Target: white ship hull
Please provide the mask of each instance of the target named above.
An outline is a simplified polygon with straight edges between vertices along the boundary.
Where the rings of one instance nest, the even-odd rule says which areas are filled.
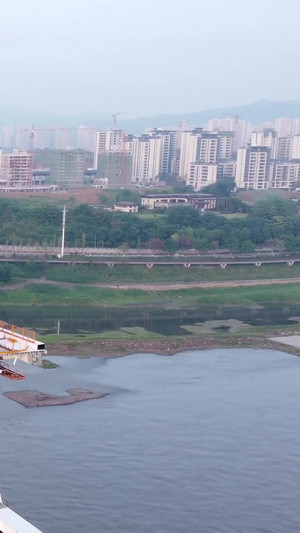
[[[0,533],[43,533],[39,530],[7,506],[4,504],[0,494]]]

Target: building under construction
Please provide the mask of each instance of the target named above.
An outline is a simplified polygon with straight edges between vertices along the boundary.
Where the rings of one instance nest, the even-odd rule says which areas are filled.
[[[50,158],[50,176],[51,182],[56,184],[61,189],[72,189],[83,188],[84,182],[85,156],[85,150],[69,148],[64,150],[52,150]]]
[[[132,186],[131,180],[132,170],[132,157],[129,151],[127,152],[111,150],[98,153],[97,156],[97,177],[101,179],[107,178],[108,184],[108,188],[113,189],[125,188],[127,189]]]

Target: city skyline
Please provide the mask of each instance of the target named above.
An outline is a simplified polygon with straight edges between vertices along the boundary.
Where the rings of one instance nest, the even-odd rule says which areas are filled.
[[[86,182],[95,188],[110,188],[114,189],[148,185],[164,185],[164,180],[176,177],[195,191],[199,191],[206,186],[228,178],[235,180],[237,188],[244,189],[293,188],[300,182],[300,118],[290,119],[283,117],[278,118],[272,123],[253,125],[243,120],[237,115],[230,114],[221,118],[210,119],[204,127],[191,128],[187,121],[182,121],[177,129],[168,129],[154,128],[137,136],[117,128],[116,119],[112,128],[101,130],[80,127],[75,130],[64,128],[39,128],[35,130],[28,128],[20,128],[18,136],[19,147],[9,154],[7,150],[0,150],[0,172],[3,190],[16,186],[20,189],[31,187],[44,187],[46,179],[60,189],[72,188],[83,188]],[[43,166],[39,169],[33,163],[34,148],[42,148],[38,142],[46,143],[44,147],[50,149],[50,170]],[[94,143],[94,153],[86,157],[85,150]],[[7,171],[9,167],[13,168],[13,173]],[[4,130],[0,128],[0,137]],[[90,160],[90,167],[85,163]],[[38,170],[33,175],[33,168]]]
[[[196,109],[237,105],[267,98],[274,100],[299,99],[299,72],[296,66],[300,39],[298,28],[300,5],[296,0],[271,0],[246,2],[239,0],[208,2],[204,0],[168,0],[146,3],[141,0],[88,0],[83,4],[81,0],[43,0],[27,0],[25,8],[22,0],[12,0],[1,7],[0,42],[3,52],[0,62],[2,72],[10,72],[0,90],[0,100],[5,105],[16,105],[37,112],[75,114],[79,111],[129,111],[128,117],[160,114],[189,113]]]

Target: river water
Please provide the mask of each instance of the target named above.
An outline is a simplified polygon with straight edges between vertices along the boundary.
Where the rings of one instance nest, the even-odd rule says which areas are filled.
[[[184,327],[192,325],[204,324],[208,321],[212,322],[216,321],[216,329],[220,331],[219,326],[220,322],[239,318],[243,323],[252,326],[276,326],[291,325],[298,322],[297,317],[300,317],[300,304],[286,306],[281,303],[273,303],[258,307],[224,306],[204,304],[198,307],[191,308],[173,309],[157,308],[149,306],[145,308],[141,307],[108,308],[50,306],[32,307],[0,306],[0,315],[2,320],[27,328],[32,329],[41,335],[53,334],[79,334],[111,332],[130,327],[140,327],[147,331],[164,335],[191,335]]]
[[[280,352],[243,349],[184,353],[175,356],[137,355],[115,360],[54,358],[61,366],[54,371],[28,367],[26,388],[61,394],[68,388],[79,386],[111,393],[106,398],[60,407],[37,408],[28,410],[0,395],[0,478],[3,496],[46,533],[78,533],[82,531],[136,533],[214,533],[295,532],[300,530],[299,500],[300,438],[299,408],[300,396],[300,359]],[[24,382],[13,383],[1,378],[0,391],[24,389]]]

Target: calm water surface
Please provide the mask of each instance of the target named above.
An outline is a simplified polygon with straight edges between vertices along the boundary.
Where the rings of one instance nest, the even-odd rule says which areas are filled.
[[[300,317],[300,305],[292,305],[288,306],[278,303],[269,304],[259,307],[244,307],[211,305],[205,304],[195,308],[170,309],[149,307],[132,307],[116,308],[66,307],[62,306],[54,307],[47,306],[43,307],[10,307],[0,307],[0,315],[2,320],[27,328],[33,329],[41,335],[48,334],[74,334],[99,333],[119,330],[124,327],[142,327],[147,331],[167,335],[188,335],[192,334],[183,328],[187,325],[202,324],[208,321],[224,321],[232,319],[237,319],[249,325],[258,326],[291,325],[298,322],[294,317]]]
[[[260,532],[284,533],[300,531],[299,501],[300,497],[300,431],[299,416],[300,394],[300,359],[283,353],[244,349],[186,353],[171,357],[151,355],[136,355],[117,360],[59,358],[60,369],[47,371],[29,367],[26,388],[61,394],[70,387],[79,386],[111,392],[105,399],[64,406],[28,410],[0,395],[0,479],[5,497],[46,533],[78,533],[83,531],[136,533],[171,532],[247,533]],[[1,378],[0,391],[24,389],[24,383],[11,383]]]

